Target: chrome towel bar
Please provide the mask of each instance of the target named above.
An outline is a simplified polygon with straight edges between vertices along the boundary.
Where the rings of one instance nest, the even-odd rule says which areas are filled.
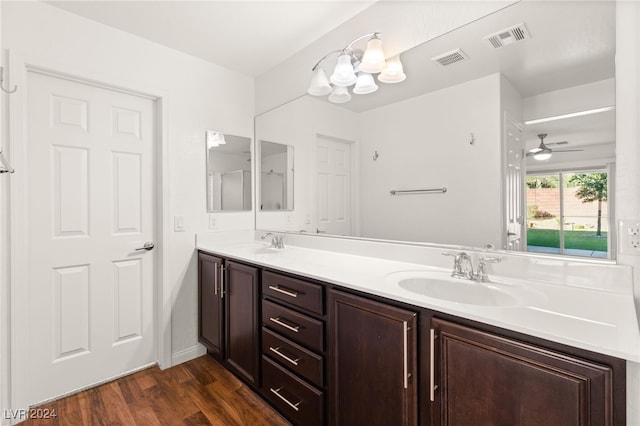
[[[444,193],[448,192],[446,187],[441,187],[443,188],[422,189],[408,190],[390,190],[390,195],[403,195],[415,194],[438,193]]]

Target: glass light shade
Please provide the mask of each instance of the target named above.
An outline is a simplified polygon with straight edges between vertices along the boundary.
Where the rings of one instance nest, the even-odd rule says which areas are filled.
[[[380,73],[385,67],[385,56],[382,47],[382,40],[376,37],[369,39],[367,47],[363,55],[359,70],[369,73]]]
[[[541,161],[549,159],[551,157],[552,153],[550,152],[541,151],[540,153],[537,153],[533,156],[535,160],[537,160]]]
[[[206,130],[206,143],[208,148],[215,147],[226,144],[226,141],[223,134],[215,131],[210,130]]]
[[[371,74],[363,72],[359,72],[357,78],[356,84],[353,90],[353,93],[358,94],[367,94],[375,92],[378,88]]]
[[[406,75],[403,71],[403,66],[398,55],[397,55],[387,60],[385,69],[378,75],[378,80],[384,83],[397,83],[406,80]]]
[[[337,86],[346,87],[352,85],[356,82],[356,77],[353,66],[351,62],[351,55],[344,54],[339,57],[334,71],[330,79],[331,83]]]
[[[328,100],[333,103],[344,103],[350,101],[351,97],[347,88],[343,86],[335,86],[331,94],[329,95]]]
[[[307,93],[314,96],[323,96],[329,94],[332,90],[325,72],[322,67],[317,67],[312,77]]]

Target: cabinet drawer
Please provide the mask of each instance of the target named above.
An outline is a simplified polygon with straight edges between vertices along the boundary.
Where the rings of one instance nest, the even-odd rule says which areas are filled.
[[[262,317],[263,325],[308,348],[321,353],[323,349],[323,323],[320,321],[274,303],[267,300],[263,300],[262,308]]]
[[[302,347],[270,330],[263,328],[262,333],[262,352],[278,362],[279,363],[320,387],[323,387],[323,360],[322,356],[316,354]]]
[[[263,376],[264,394],[271,402],[275,406],[286,416],[293,420],[295,424],[309,426],[320,426],[324,424],[324,396],[322,392],[307,384],[290,373],[263,355]]]
[[[271,297],[320,315],[323,315],[323,287],[319,285],[310,283],[305,281],[282,275],[266,271],[264,271],[262,277],[263,295]]]

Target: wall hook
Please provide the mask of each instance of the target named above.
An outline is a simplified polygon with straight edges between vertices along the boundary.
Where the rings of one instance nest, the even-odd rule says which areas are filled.
[[[475,141],[475,138],[473,133],[471,133],[470,136],[469,144],[472,145],[474,145]]]
[[[374,153],[372,157],[374,161],[377,161],[378,157],[379,159],[379,154],[377,150],[374,150]]]
[[[12,90],[5,89],[4,86],[4,67],[0,67],[0,89],[5,92],[9,94],[15,93],[17,90],[17,86],[16,84]]]

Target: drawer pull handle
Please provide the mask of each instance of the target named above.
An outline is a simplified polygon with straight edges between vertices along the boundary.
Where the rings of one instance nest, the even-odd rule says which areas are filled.
[[[287,404],[296,411],[299,411],[298,405],[299,406],[301,402],[293,403],[291,402],[279,393],[279,391],[283,388],[281,387],[280,387],[276,389],[270,387],[270,391]]]
[[[273,286],[271,285],[267,287],[272,290],[283,294],[297,299],[298,293],[281,288],[277,285]]]
[[[300,359],[299,357],[295,359],[293,359],[289,357],[280,351],[281,347],[277,347],[275,348],[270,346],[269,349],[272,352],[276,354],[290,363],[296,366],[298,366],[298,362]]]
[[[294,332],[298,333],[299,331],[300,326],[298,325],[294,325],[294,326],[287,324],[282,321],[280,317],[270,317],[269,320],[281,326]]]

